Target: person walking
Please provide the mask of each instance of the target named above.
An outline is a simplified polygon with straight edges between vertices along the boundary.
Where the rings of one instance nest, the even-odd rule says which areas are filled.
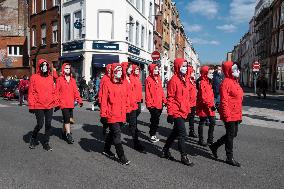
[[[188,64],[187,61],[181,58],[177,58],[174,62],[174,74],[168,83],[167,90],[167,103],[168,119],[167,119],[170,124],[174,123],[174,125],[171,133],[167,139],[162,152],[162,158],[174,159],[169,150],[175,139],[178,139],[178,148],[180,152],[181,156],[181,163],[189,166],[193,166],[193,163],[189,159],[187,154],[185,151],[185,137],[186,135],[185,120],[190,112],[190,108],[191,106],[190,102],[189,85],[187,79],[187,68]]]
[[[133,139],[134,149],[142,153],[145,153],[145,149],[143,145],[140,143],[139,138],[139,131],[137,127],[137,112],[136,110],[138,109],[137,98],[135,92],[134,83],[131,77],[130,77],[132,73],[133,69],[132,64],[128,62],[124,62],[122,63],[123,73],[123,81],[127,87],[126,94],[127,92],[127,98],[128,100],[126,105],[127,107],[127,121],[129,124],[129,126],[131,133]]]
[[[220,119],[225,123],[226,134],[224,135],[209,147],[211,150],[214,157],[218,159],[217,149],[225,143],[225,149],[227,158],[225,163],[231,164],[229,165],[240,167],[240,163],[233,159],[233,142],[235,137],[237,136],[239,124],[242,122],[242,111],[243,91],[238,81],[239,76],[240,72],[237,65],[230,61],[226,61],[228,62],[224,62],[222,66],[225,78],[220,87]]]
[[[113,63],[111,66],[110,82],[105,83],[102,87],[101,105],[100,114],[101,117],[105,118],[110,130],[110,131],[107,135],[105,140],[105,144],[103,154],[111,158],[116,158],[115,154],[111,152],[111,145],[114,144],[118,158],[118,159],[121,164],[127,165],[131,162],[126,158],[124,151],[121,141],[121,128],[122,124],[126,122],[126,105],[128,100],[127,97],[127,87],[125,82],[123,82],[122,75],[122,66],[118,63]]]
[[[131,79],[133,83],[134,90],[136,97],[136,101],[138,105],[138,109],[136,110],[136,114],[137,118],[138,118],[141,112],[141,103],[143,102],[142,89],[142,84],[140,78],[140,68],[136,65],[133,64],[133,72],[131,78]]]
[[[212,83],[214,95],[214,100],[216,109],[218,110],[220,102],[220,94],[219,89],[222,82],[224,78],[224,77],[222,73],[222,69],[220,65],[216,65],[218,66],[215,66],[215,70],[214,70]]]
[[[166,100],[163,89],[162,85],[162,81],[160,77],[159,68],[160,67],[156,64],[150,64],[148,68],[149,74],[145,81],[145,102],[146,106],[149,111],[151,116],[150,121],[150,129],[149,134],[150,136],[149,141],[154,143],[159,141],[159,140],[156,135],[158,128],[161,114],[163,109],[163,105],[166,105]]]
[[[191,108],[189,116],[188,114],[189,126],[189,137],[196,138],[197,138],[197,136],[194,130],[194,120],[196,112],[196,108],[197,92],[195,80],[195,72],[192,66],[188,66],[188,80],[189,86],[190,102]]]
[[[28,92],[29,84],[29,80],[28,80],[26,75],[24,75],[22,80],[20,80],[18,88],[19,90],[19,104],[21,107],[25,99],[27,102],[28,98],[27,100]]]
[[[32,75],[30,79],[30,83],[28,93],[28,100],[29,112],[34,113],[36,117],[37,124],[32,133],[30,140],[30,146],[29,144],[30,149],[34,149],[37,143],[37,137],[38,133],[45,123],[45,132],[43,146],[45,150],[49,151],[53,150],[49,143],[51,132],[51,124],[53,112],[53,108],[58,106],[58,94],[57,94],[53,78],[51,74],[50,64],[44,59],[41,59],[37,62],[36,73]]]
[[[268,89],[268,85],[266,80],[264,76],[262,74],[258,79],[256,84],[257,88],[257,94],[259,99],[261,98],[261,94],[263,94],[263,97],[265,100],[266,96],[266,90]]]
[[[213,77],[213,69],[211,69],[207,66],[202,66],[200,71],[201,75],[201,79],[199,84],[197,96],[197,107],[196,112],[200,119],[198,129],[198,134],[199,140],[198,144],[202,146],[206,146],[213,143],[213,135],[215,124],[215,112],[216,108],[214,102],[214,96],[211,81]],[[209,126],[207,144],[206,144],[203,139],[203,128],[207,119],[209,120]]]
[[[63,139],[67,141],[67,143],[72,144],[74,143],[74,140],[72,136],[70,124],[71,124],[71,115],[73,119],[73,116],[74,102],[77,102],[82,108],[83,104],[75,79],[72,77],[71,70],[71,65],[68,63],[64,63],[62,66],[62,72],[61,76],[57,79],[56,86],[57,93],[59,97],[59,105],[60,106],[56,107],[56,111],[59,109],[61,109],[63,117],[63,122],[62,135]]]

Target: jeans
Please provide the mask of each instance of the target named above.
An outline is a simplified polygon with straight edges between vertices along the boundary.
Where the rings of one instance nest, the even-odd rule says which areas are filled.
[[[37,124],[33,131],[32,135],[33,136],[31,137],[35,139],[37,136],[39,131],[40,131],[44,124],[45,122],[45,134],[44,143],[48,143],[51,133],[51,124],[53,112],[53,109],[46,109],[44,110],[35,110],[35,114],[37,122]]]
[[[238,132],[238,128],[239,122],[225,122],[225,124],[226,134],[224,135],[214,143],[212,145],[213,148],[217,149],[224,144],[225,144],[225,149],[228,160],[229,159],[233,158],[233,141],[235,137],[236,137]]]
[[[160,119],[160,114],[161,116],[162,111],[161,109],[153,108],[149,108],[150,116],[151,114],[150,123],[150,130],[149,132],[150,136],[155,136],[157,131]]]
[[[20,105],[22,105],[23,101],[29,99],[27,98],[28,94],[27,91],[19,91],[19,101]]]
[[[186,135],[185,120],[182,118],[175,118],[174,121],[174,125],[172,131],[165,144],[164,148],[165,152],[166,150],[167,152],[173,143],[175,139],[178,139],[178,148],[181,154],[182,155],[186,155],[185,150],[185,139]]]
[[[213,141],[213,137],[214,139],[213,135],[215,124],[215,117],[213,116],[209,116],[207,117],[200,117],[199,125],[198,129],[199,141],[203,141],[203,128],[207,119],[209,120],[209,124],[208,137],[207,141],[208,143],[212,143]]]

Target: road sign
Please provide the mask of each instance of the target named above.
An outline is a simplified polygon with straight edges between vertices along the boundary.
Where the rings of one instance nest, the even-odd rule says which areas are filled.
[[[253,65],[253,72],[258,72],[260,68],[260,63],[258,62],[254,62]]]
[[[160,60],[160,53],[157,51],[153,51],[155,52],[152,52],[151,56],[153,61],[157,61]]]

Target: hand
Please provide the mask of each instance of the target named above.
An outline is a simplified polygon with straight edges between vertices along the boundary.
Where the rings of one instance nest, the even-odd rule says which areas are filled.
[[[216,111],[216,107],[214,106],[212,106],[211,109],[212,111]]]
[[[100,121],[103,125],[107,124],[107,118],[105,117],[101,117]]]
[[[83,103],[80,103],[80,107],[83,107]]]
[[[168,115],[167,118],[167,122],[171,124],[173,124],[174,120],[173,116],[172,115]]]
[[[29,113],[35,114],[33,113],[35,113],[35,110],[33,109],[29,109]]]
[[[55,106],[54,112],[57,112],[60,108],[58,105],[56,108]]]

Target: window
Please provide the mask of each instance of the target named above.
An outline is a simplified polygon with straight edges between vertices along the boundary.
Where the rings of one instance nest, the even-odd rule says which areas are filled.
[[[46,0],[42,0],[42,10],[46,10]]]
[[[134,26],[133,19],[130,15],[129,20],[129,24],[128,22],[129,26],[129,40],[132,44],[133,42],[133,26],[134,28],[133,24]]]
[[[153,21],[152,20],[152,8],[153,10],[152,2],[150,2],[149,9],[149,18],[148,16],[149,20]]]
[[[56,21],[52,23],[52,43],[57,43],[58,41],[58,22]]]
[[[46,26],[44,23],[41,27],[41,43],[42,45],[46,45]]]
[[[282,2],[281,7],[281,11],[280,15],[281,13],[280,17],[281,15],[280,22],[282,25],[284,22],[284,2]]]
[[[53,0],[53,6],[58,6],[59,4],[59,0]]]
[[[151,31],[149,31],[148,42],[148,51],[151,51],[152,47],[152,35]]]
[[[64,15],[64,29],[63,27],[64,31],[64,41],[70,41],[71,37],[70,21],[70,15],[66,15],[65,17]]]
[[[36,45],[36,29],[34,26],[32,29],[32,47],[35,47]]]
[[[140,39],[139,32],[140,34],[139,29],[140,26],[138,22],[136,22],[136,37],[135,42],[136,46],[139,46],[139,37]]]
[[[32,3],[32,13],[35,14],[36,14],[36,1],[38,0],[33,0]]]
[[[146,27],[142,26],[141,33],[141,48],[144,48],[145,32],[145,28]]]
[[[108,11],[101,11],[100,13],[99,11],[99,15],[98,32],[98,38],[106,40],[113,39],[113,13]]]
[[[23,54],[23,47],[21,46],[9,46],[7,47],[8,55],[9,56],[22,56]]]
[[[136,7],[139,11],[140,9],[140,1],[142,0],[136,0]]]
[[[142,5],[142,14],[145,15],[145,0],[141,0],[142,4],[141,7]]]
[[[74,31],[73,33],[74,35],[74,39],[80,39],[82,35],[82,28],[77,28],[73,27]],[[81,11],[77,11],[79,12],[75,12],[74,15],[74,23],[77,22],[81,23],[82,19],[82,16]]]
[[[278,52],[281,52],[283,48],[283,43],[282,45],[283,41],[283,30],[281,30],[279,34],[279,43],[278,41],[279,47],[278,48]]]

